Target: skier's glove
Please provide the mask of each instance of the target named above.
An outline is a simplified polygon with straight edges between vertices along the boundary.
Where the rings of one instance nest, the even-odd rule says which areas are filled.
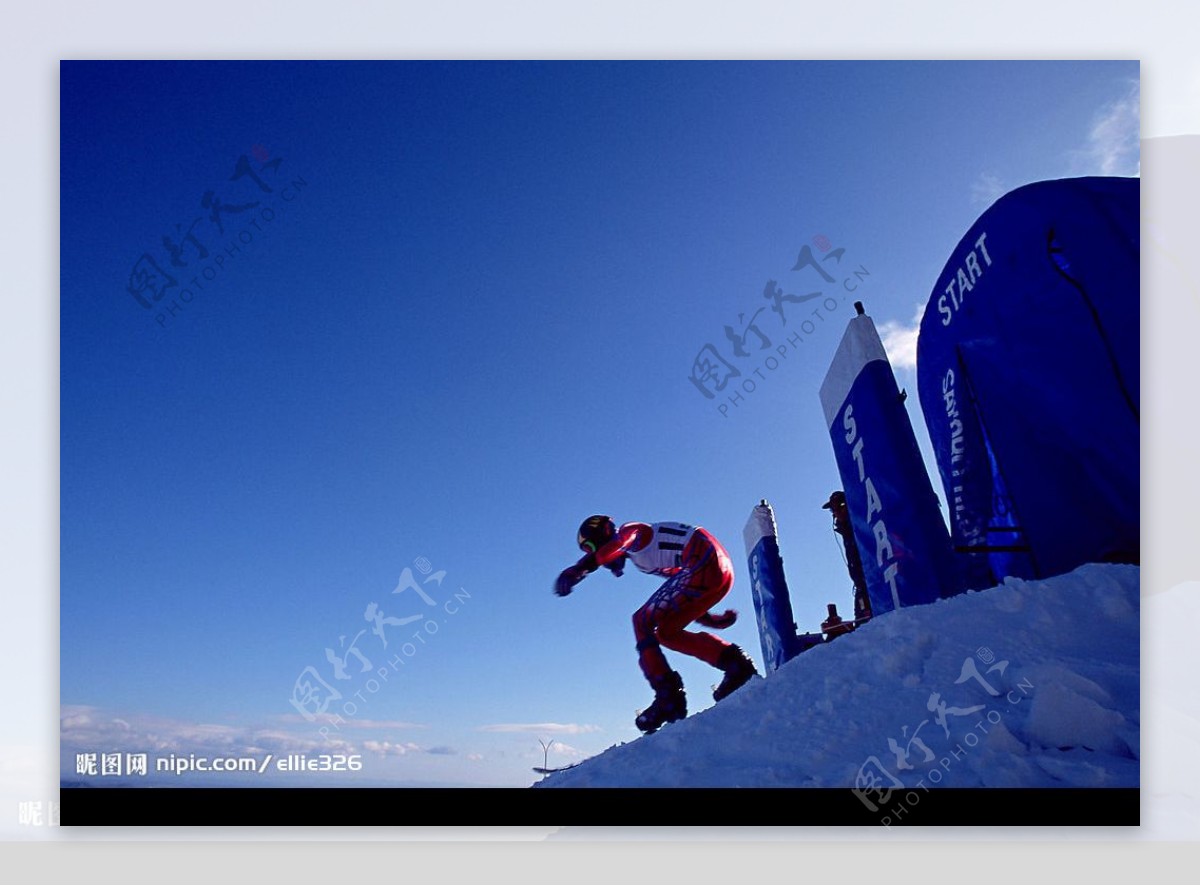
[[[736,622],[738,614],[736,610],[729,609],[722,613],[705,613],[697,618],[696,622],[702,626],[720,630],[730,627]]]
[[[560,597],[564,597],[570,594],[574,586],[576,585],[589,573],[578,565],[574,565],[564,570],[558,577],[555,583],[554,589],[554,593]]]

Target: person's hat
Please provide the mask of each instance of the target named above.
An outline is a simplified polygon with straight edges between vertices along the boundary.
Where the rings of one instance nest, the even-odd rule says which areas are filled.
[[[831,493],[828,501],[822,505],[822,508],[832,510],[834,507],[843,506],[846,502],[844,491],[838,490]]]

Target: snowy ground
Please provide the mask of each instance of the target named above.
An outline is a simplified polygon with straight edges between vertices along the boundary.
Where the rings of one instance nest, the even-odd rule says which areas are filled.
[[[1011,580],[993,589],[887,614],[849,635],[804,653],[767,678],[754,680],[721,703],[641,739],[612,748],[570,770],[547,776],[537,787],[853,787],[857,786],[1042,787],[1135,787],[1139,785],[1139,568],[1131,566],[1087,565],[1070,574],[1038,582]]]

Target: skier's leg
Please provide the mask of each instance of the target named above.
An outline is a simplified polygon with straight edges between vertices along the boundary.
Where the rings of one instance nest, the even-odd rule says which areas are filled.
[[[652,685],[671,670],[661,649],[655,631],[660,607],[666,605],[660,598],[661,589],[634,614],[633,621],[634,632],[639,659],[639,665],[645,677]]]
[[[676,576],[675,607],[664,614],[657,626],[656,635],[662,646],[696,657],[724,672],[724,678],[714,692],[714,700],[719,701],[741,686],[757,673],[754,664],[741,648],[709,633],[685,630],[691,621],[705,613],[725,596],[733,582],[732,568],[727,555],[717,541],[708,536],[708,547],[694,552],[690,568]]]
[[[686,697],[680,675],[671,669],[660,647],[656,632],[656,624],[662,613],[671,607],[674,593],[669,580],[634,614],[633,621],[640,666],[655,695],[653,703],[636,717],[635,722],[640,731],[648,734],[654,732],[665,722],[671,722],[687,717]]]
[[[719,585],[711,588],[687,588],[680,595],[680,604],[674,611],[666,613],[658,622],[656,635],[661,645],[667,648],[699,659],[716,667],[729,643],[714,634],[704,631],[692,631],[685,629],[698,617],[707,611],[726,594],[727,589]]]
[[[731,644],[711,633],[685,630],[689,625],[716,605],[730,590],[734,579],[732,565],[727,554],[717,540],[703,530],[698,530],[684,555],[685,570],[673,577],[672,606],[662,611],[656,625],[656,635],[660,643],[668,648],[699,659],[718,668],[725,651]]]
[[[732,644],[708,632],[689,631],[682,628],[674,628],[668,624],[662,626],[659,636],[660,645],[672,650],[698,659],[714,667],[719,667],[725,650]]]
[[[653,686],[671,670],[660,647],[665,647],[699,659],[722,670],[726,669],[733,645],[711,633],[685,630],[688,626],[718,603],[731,589],[734,579],[732,563],[723,546],[705,530],[697,529],[682,555],[683,569],[669,578],[632,617],[641,670]]]

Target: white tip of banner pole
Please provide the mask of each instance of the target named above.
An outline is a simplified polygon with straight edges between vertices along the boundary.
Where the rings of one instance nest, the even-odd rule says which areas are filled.
[[[767,537],[777,537],[777,533],[773,510],[766,499],[762,499],[760,504],[754,507],[744,528],[744,538],[748,556],[761,539]]]
[[[846,330],[819,390],[819,396],[828,428],[833,426],[836,417],[860,372],[867,364],[877,360],[887,362],[887,355],[871,318],[864,313],[860,313],[848,321]]]

